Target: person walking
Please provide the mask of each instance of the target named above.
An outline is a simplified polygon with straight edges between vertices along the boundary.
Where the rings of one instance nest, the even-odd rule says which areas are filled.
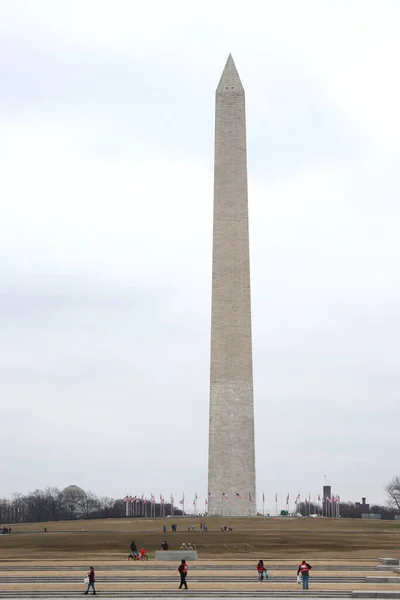
[[[266,580],[268,578],[267,573],[267,571],[264,565],[263,560],[259,560],[256,567],[258,574],[258,579],[261,584],[262,579],[263,580],[264,574],[265,572],[265,576]]]
[[[186,578],[188,570],[188,566],[185,560],[186,559],[182,559],[181,563],[178,568],[178,571],[180,575],[180,584],[179,589],[181,589],[183,585],[185,589],[189,589],[186,582]]]
[[[297,573],[298,577],[301,573],[302,581],[302,590],[309,589],[309,572],[312,568],[313,567],[309,564],[304,560],[303,560],[299,567]]]
[[[95,572],[92,565],[91,567],[90,565],[90,569],[87,575],[89,582],[88,580],[88,585],[87,589],[84,593],[84,594],[88,594],[90,587],[92,588],[93,592],[93,594],[96,594],[95,587]]]

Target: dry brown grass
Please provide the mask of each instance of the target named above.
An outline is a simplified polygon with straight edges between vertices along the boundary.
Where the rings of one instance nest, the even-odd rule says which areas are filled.
[[[127,519],[77,521],[13,526],[13,535],[0,537],[0,560],[26,559],[69,560],[76,564],[82,561],[124,561],[128,554],[131,540],[135,539],[138,545],[147,548],[150,558],[166,537],[172,549],[178,549],[182,542],[191,542],[196,544],[200,557],[206,559],[253,559],[258,555],[281,562],[285,559],[296,559],[306,557],[310,559],[337,560],[344,562],[351,560],[374,559],[378,556],[398,556],[400,544],[400,522],[390,521],[370,521],[341,519],[271,518],[218,518],[201,519],[207,522],[210,531],[202,533],[199,528],[200,519]],[[178,523],[178,532],[164,534],[161,529],[164,523],[170,527],[171,522]],[[221,522],[233,527],[233,532],[220,532],[219,527]],[[187,532],[187,523],[193,523],[197,529],[193,532]],[[47,533],[42,532],[44,527],[48,529]]]

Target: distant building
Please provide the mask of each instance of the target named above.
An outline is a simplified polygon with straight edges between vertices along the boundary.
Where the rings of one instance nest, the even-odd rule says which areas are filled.
[[[355,503],[355,507],[357,512],[362,518],[366,518],[366,517],[362,515],[368,515],[370,512],[370,505],[366,503],[366,497],[362,497],[362,502],[357,502]]]
[[[322,505],[323,513],[322,511],[323,516],[330,516],[332,515],[332,511],[331,507],[332,505],[331,501],[332,497],[331,486],[323,486],[323,490]]]

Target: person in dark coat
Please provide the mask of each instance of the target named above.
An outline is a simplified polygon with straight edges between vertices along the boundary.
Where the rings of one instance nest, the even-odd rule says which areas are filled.
[[[185,589],[189,589],[186,582],[186,578],[188,570],[188,566],[185,560],[186,559],[182,559],[181,563],[178,568],[178,571],[180,575],[180,580],[181,578],[179,589],[181,589],[183,585]]]
[[[93,568],[93,566],[91,566],[87,576],[89,580],[87,589],[84,593],[84,594],[88,594],[90,587],[92,588],[93,592],[93,594],[96,594],[95,587],[95,572]]]

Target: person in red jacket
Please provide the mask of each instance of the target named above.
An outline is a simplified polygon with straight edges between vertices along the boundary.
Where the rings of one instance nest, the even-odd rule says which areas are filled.
[[[186,582],[186,578],[188,570],[188,566],[185,560],[186,559],[182,559],[181,563],[178,568],[178,570],[181,579],[179,589],[181,589],[183,585],[185,589],[189,589]]]
[[[265,576],[266,580],[268,578],[267,573],[267,571],[264,565],[263,560],[259,560],[256,567],[258,574],[258,579],[260,583],[263,579],[264,575],[265,572]]]
[[[309,572],[312,568],[310,564],[308,564],[304,559],[298,568],[297,575],[301,574],[302,580],[302,588],[305,589],[309,589]]]
[[[92,566],[91,566],[87,576],[89,580],[88,585],[86,592],[83,593],[87,595],[91,586],[93,590],[93,594],[96,594],[94,583],[95,583],[95,572]]]

